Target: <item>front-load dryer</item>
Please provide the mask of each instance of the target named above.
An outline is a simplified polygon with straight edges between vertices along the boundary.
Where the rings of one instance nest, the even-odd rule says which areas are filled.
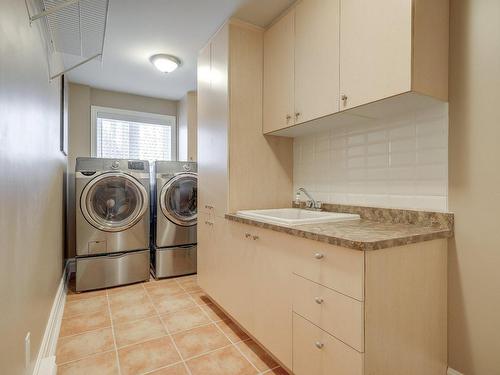
[[[75,174],[76,222],[76,290],[80,291],[104,288],[147,280],[149,276],[150,195],[150,171],[148,161],[93,158],[77,158]]]
[[[154,199],[152,207],[153,212],[152,233],[152,251],[151,256],[153,272],[156,278],[162,278],[196,273],[197,211],[197,164],[193,162],[161,161],[155,161],[154,168],[155,182],[152,195]]]

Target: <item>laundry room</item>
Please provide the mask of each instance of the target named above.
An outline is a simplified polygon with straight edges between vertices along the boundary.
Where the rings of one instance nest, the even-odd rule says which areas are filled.
[[[500,209],[498,162],[500,62],[500,1],[480,0],[0,0],[0,358],[1,375],[500,375],[500,358],[496,350],[500,341],[500,233],[496,216]]]

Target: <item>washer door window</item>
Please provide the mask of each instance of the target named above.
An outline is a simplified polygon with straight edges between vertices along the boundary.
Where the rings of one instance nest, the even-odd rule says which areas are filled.
[[[183,226],[191,226],[196,224],[197,220],[197,178],[195,174],[183,173],[171,179],[163,188],[160,195],[160,204],[163,214],[170,220],[176,224]]]
[[[81,207],[83,215],[89,223],[98,229],[110,232],[116,232],[125,230],[136,224],[144,215],[148,207],[148,196],[145,187],[134,178],[124,173],[107,173],[99,176],[89,182],[82,192],[81,201]]]

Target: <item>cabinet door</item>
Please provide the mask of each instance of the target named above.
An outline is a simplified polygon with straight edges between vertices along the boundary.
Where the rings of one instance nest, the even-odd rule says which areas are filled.
[[[198,100],[199,104],[198,121],[198,167],[199,189],[199,206],[201,210],[209,208],[219,217],[223,217],[227,210],[228,194],[228,128],[229,124],[228,97],[228,30],[226,25],[214,38],[208,47],[202,50],[198,62]]]
[[[303,0],[296,5],[295,22],[295,108],[294,119],[296,124],[308,121],[337,112],[339,108],[339,0]]]
[[[285,365],[291,368],[292,364],[292,270],[292,260],[293,254],[290,250],[290,243],[294,238],[288,235],[267,230],[253,231],[257,233],[257,239],[251,241],[255,243],[254,286],[255,324],[254,334],[257,339],[262,344]]]
[[[282,18],[264,33],[264,65],[263,104],[263,132],[267,133],[293,125],[294,101],[294,10],[292,10]]]
[[[211,64],[211,44],[207,44],[200,52],[198,58],[198,78],[197,87],[199,100],[198,103],[198,117],[199,121],[197,130],[199,135],[198,140],[198,187],[198,211],[207,211],[207,207],[214,204],[209,189],[211,177],[210,176],[210,166],[209,162],[210,156],[211,140],[208,135],[210,131],[210,96],[211,84],[210,80]]]
[[[252,238],[253,227],[226,220],[224,233],[220,233],[220,238],[225,239],[219,245],[223,250],[223,256],[220,261],[219,268],[219,272],[224,276],[225,280],[223,287],[224,291],[224,296],[221,305],[239,324],[249,332],[253,331],[254,312],[253,293],[253,273],[255,257],[254,246],[254,242]]]
[[[360,353],[323,331],[319,328],[300,316],[294,313],[293,316],[293,370],[295,375],[363,375],[363,365],[364,355]]]
[[[197,267],[198,281],[201,288],[212,297],[215,299],[218,297],[217,287],[215,278],[216,274],[217,258],[216,249],[216,239],[214,233],[214,222],[211,218],[210,214],[205,212],[198,212],[197,237]]]
[[[411,87],[412,33],[412,0],[341,0],[340,33],[340,89],[341,99],[345,95],[346,100],[341,100],[341,110],[347,109],[409,91]]]

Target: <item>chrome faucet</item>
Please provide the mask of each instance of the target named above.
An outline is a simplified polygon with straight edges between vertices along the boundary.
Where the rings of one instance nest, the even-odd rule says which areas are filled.
[[[301,192],[305,194],[305,195],[310,199],[306,201],[305,206],[306,204],[306,209],[315,210],[321,210],[322,206],[322,202],[318,201],[317,201],[309,194],[305,188],[301,187],[297,190],[296,197],[296,203],[300,203],[299,197]]]

